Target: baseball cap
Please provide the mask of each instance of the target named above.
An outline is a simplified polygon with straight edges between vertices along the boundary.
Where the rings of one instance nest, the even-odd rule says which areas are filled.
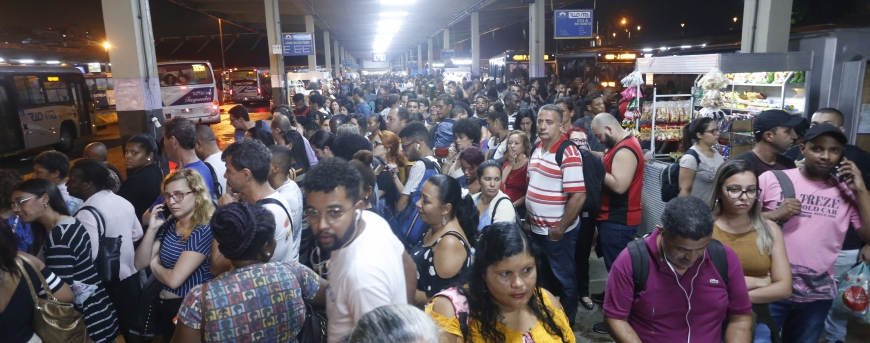
[[[847,138],[843,132],[838,128],[828,123],[824,123],[812,127],[807,130],[804,136],[804,141],[810,141],[822,135],[828,135],[834,138],[842,144],[847,144]]]
[[[766,110],[755,116],[753,126],[753,133],[759,133],[769,131],[779,126],[788,127],[795,127],[805,121],[805,119],[800,117],[791,115],[783,110]]]

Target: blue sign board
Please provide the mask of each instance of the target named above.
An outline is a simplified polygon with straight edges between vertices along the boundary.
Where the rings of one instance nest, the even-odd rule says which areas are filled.
[[[445,50],[447,49],[442,49],[440,55],[441,60],[445,61],[448,60],[455,58],[455,50],[453,49]]]
[[[554,10],[555,39],[588,39],[593,38],[593,10],[589,9],[576,9],[572,10]]]
[[[354,63],[353,62],[352,60],[342,60],[342,66],[347,67],[352,67]]]
[[[314,38],[312,33],[282,33],[283,52],[283,56],[307,56],[315,54],[314,43]]]

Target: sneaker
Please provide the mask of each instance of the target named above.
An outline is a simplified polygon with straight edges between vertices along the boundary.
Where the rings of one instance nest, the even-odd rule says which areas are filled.
[[[591,294],[590,299],[594,302],[596,303],[603,304],[605,295],[605,292],[603,292],[599,293]]]
[[[602,322],[600,322],[593,325],[593,331],[600,334],[607,334],[609,333],[604,323]]]

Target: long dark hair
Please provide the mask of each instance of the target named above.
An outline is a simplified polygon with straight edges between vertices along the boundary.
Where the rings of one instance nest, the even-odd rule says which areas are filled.
[[[455,217],[458,221],[470,245],[473,246],[476,244],[477,230],[479,219],[479,213],[470,195],[462,196],[462,190],[457,180],[447,175],[441,174],[431,176],[427,182],[438,188],[438,198],[442,205],[451,204],[453,209],[449,215],[451,219]]]
[[[698,134],[703,134],[707,129],[709,125],[714,119],[710,117],[699,117],[692,121],[688,124],[684,126],[683,133],[683,137],[681,143],[681,148],[683,152],[687,152],[693,145],[693,140],[696,140]]]
[[[17,184],[14,191],[29,193],[39,197],[47,194],[49,198],[48,204],[50,208],[59,214],[69,216],[70,214],[65,202],[59,190],[55,184],[50,181],[43,179],[30,179]]]
[[[522,231],[514,222],[499,222],[485,227],[482,231],[475,247],[474,261],[468,276],[468,289],[458,288],[460,292],[465,294],[469,304],[470,316],[480,323],[479,330],[484,342],[505,342],[505,337],[497,328],[501,315],[499,307],[489,293],[485,279],[487,268],[507,258],[524,253],[530,254],[536,261],[537,267],[540,254],[540,250]],[[534,289],[534,296],[530,298],[528,306],[550,334],[557,335],[565,341],[565,334],[555,322],[555,314],[549,309],[542,305],[545,301],[543,291],[536,285]],[[471,338],[466,332],[462,332],[466,342],[472,342]]]
[[[18,238],[6,220],[0,220],[0,272],[6,272],[12,275],[17,276],[21,275],[18,268],[17,268],[15,260],[18,250],[17,246]]]
[[[292,144],[291,151],[294,157],[294,161],[302,168],[303,172],[307,172],[311,166],[305,146],[304,138],[297,130],[291,130],[280,133],[286,145],[288,143]]]

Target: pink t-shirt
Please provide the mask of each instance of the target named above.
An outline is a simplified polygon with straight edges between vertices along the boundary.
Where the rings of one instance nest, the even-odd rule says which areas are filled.
[[[792,269],[793,287],[791,301],[804,302],[833,299],[836,295],[836,284],[833,276],[835,261],[841,249],[850,222],[858,229],[861,225],[856,200],[851,190],[837,179],[832,177],[825,181],[812,181],[805,179],[798,168],[783,171],[793,183],[796,197],[802,204],[802,214],[793,217],[784,224],[782,231],[789,261]],[[773,172],[765,172],[759,176],[760,198],[765,212],[777,210],[781,201],[781,188]]]
[[[644,239],[649,251],[650,264],[646,288],[635,299],[631,259],[627,248],[621,252],[614,263],[607,280],[603,312],[607,317],[627,321],[643,342],[677,342],[689,340],[693,342],[720,342],[723,322],[727,315],[747,315],[751,313],[751,305],[740,262],[735,252],[729,246],[724,246],[728,267],[728,285],[724,282],[715,267],[708,252],[682,275],[678,277],[660,257],[657,241],[660,231],[656,229],[650,236]]]

